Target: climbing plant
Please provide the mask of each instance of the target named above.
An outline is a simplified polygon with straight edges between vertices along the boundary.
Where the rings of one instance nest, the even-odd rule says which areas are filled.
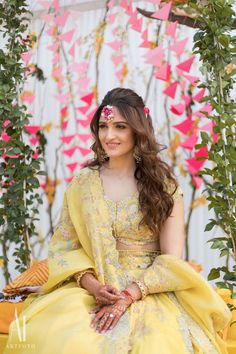
[[[236,66],[236,37],[232,34],[232,30],[235,20],[235,14],[233,10],[233,5],[234,1],[226,0],[209,0],[204,2],[196,1],[189,1],[186,11],[195,13],[200,24],[200,28],[194,36],[194,53],[199,54],[202,66],[201,70],[204,75],[205,81],[199,86],[207,89],[208,95],[202,100],[210,103],[213,109],[212,113],[206,116],[212,121],[213,134],[209,134],[205,132],[201,132],[201,143],[195,147],[198,148],[207,146],[209,153],[208,160],[212,163],[212,167],[205,168],[197,174],[208,176],[208,181],[205,189],[208,193],[209,209],[214,209],[215,215],[206,226],[205,231],[209,231],[215,226],[219,227],[221,233],[210,240],[211,244],[211,248],[219,250],[221,257],[226,257],[225,266],[213,268],[208,276],[209,280],[217,279],[221,277],[221,281],[216,282],[217,287],[230,288],[235,297],[236,273],[236,156],[236,104],[232,96],[232,91],[235,82]]]
[[[29,51],[31,44],[30,36],[26,34],[30,18],[30,14],[25,0],[3,0],[0,4],[0,33],[3,45],[0,50],[0,166],[0,181],[1,185],[0,202],[0,242],[2,249],[2,260],[6,282],[10,280],[10,274],[8,268],[10,250],[14,247],[13,257],[16,263],[16,267],[20,272],[24,271],[31,262],[30,239],[35,233],[35,222],[38,211],[35,205],[42,202],[37,191],[39,184],[37,175],[44,174],[40,169],[40,163],[42,159],[35,157],[35,152],[26,142],[27,133],[26,128],[30,121],[30,116],[27,112],[27,107],[20,103],[19,99],[26,76],[26,69],[21,59],[22,53]],[[39,147],[38,153],[41,152]]]

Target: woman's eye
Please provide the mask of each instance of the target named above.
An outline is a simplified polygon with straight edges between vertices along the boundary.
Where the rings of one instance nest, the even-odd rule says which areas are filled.
[[[103,128],[107,126],[105,125],[99,125],[99,128]]]
[[[120,129],[125,129],[125,126],[119,125],[116,126]]]

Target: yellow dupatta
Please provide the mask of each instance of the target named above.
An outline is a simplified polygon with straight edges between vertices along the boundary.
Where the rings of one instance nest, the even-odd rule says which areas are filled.
[[[73,180],[65,193],[60,222],[52,239],[49,246],[49,279],[43,288],[43,292],[49,292],[67,280],[77,272],[90,268],[94,269],[98,279],[103,284],[107,283],[119,289],[125,288],[128,284],[119,262],[119,254],[116,248],[116,239],[112,236],[111,219],[109,210],[104,198],[102,184],[98,170],[91,170],[85,167]],[[182,260],[170,255],[159,255],[153,264],[144,271],[143,276],[145,281],[149,288],[151,293],[174,292],[177,299],[182,306],[208,334],[212,340],[217,342],[222,354],[226,353],[223,343],[215,332],[222,330],[230,320],[231,314],[224,302],[202,277]],[[130,331],[130,322],[127,310],[123,319],[126,324],[125,329],[127,337]]]

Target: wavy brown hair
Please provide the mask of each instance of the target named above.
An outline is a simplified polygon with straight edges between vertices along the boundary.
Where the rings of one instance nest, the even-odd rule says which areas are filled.
[[[147,224],[150,229],[154,234],[158,235],[165,221],[171,214],[173,208],[174,202],[172,195],[175,191],[178,185],[171,167],[165,162],[160,159],[159,152],[163,149],[161,144],[157,143],[155,136],[151,118],[149,114],[146,116],[144,109],[145,105],[142,98],[131,89],[119,88],[115,88],[107,93],[94,115],[90,125],[91,131],[95,140],[91,147],[95,154],[94,159],[87,162],[84,166],[93,169],[96,167],[100,170],[102,163],[99,157],[102,147],[98,137],[99,121],[102,110],[104,106],[109,105],[117,107],[120,113],[128,122],[134,133],[135,144],[141,156],[141,162],[136,165],[134,176],[137,181],[137,185],[139,192],[139,202],[143,216],[140,224]],[[174,188],[173,193],[169,194],[165,188],[164,182],[167,178]],[[108,161],[109,157],[105,159]]]

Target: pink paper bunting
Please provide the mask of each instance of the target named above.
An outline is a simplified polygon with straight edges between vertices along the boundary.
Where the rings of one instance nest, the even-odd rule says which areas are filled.
[[[173,126],[174,128],[178,130],[185,135],[189,132],[189,130],[193,128],[194,126],[194,121],[191,119],[188,118],[182,122],[178,124]]]
[[[94,97],[94,93],[92,92],[82,97],[81,98],[82,101],[86,103],[90,106],[92,103],[92,101]]]
[[[156,78],[164,81],[169,81],[171,73],[171,69],[170,64],[166,63],[163,64],[159,67],[154,75]]]
[[[68,144],[75,138],[76,134],[75,134],[68,136],[64,136],[60,137],[60,140],[65,143]]]
[[[164,94],[174,99],[175,98],[176,90],[177,90],[178,82],[176,81],[172,83],[164,90],[163,91]]]
[[[80,152],[83,156],[85,156],[91,153],[92,150],[90,149],[83,148],[78,146],[78,148]]]
[[[188,41],[188,38],[185,38],[185,39],[178,41],[174,42],[170,47],[170,51],[171,50],[175,52],[177,56],[179,56],[183,53],[185,48]]]
[[[64,42],[70,43],[74,34],[75,30],[74,29],[67,32],[60,35],[59,34],[59,39],[62,41],[66,41]]]
[[[69,50],[68,52],[73,58],[75,55],[75,44],[73,44]]]
[[[61,123],[61,128],[62,130],[66,130],[69,122],[68,120],[65,121]]]
[[[63,150],[63,154],[69,156],[67,157],[72,157],[77,149],[76,145],[75,147],[73,147],[69,149],[65,149]]]
[[[39,157],[39,153],[37,151],[33,153],[32,157],[33,159],[37,159]]]
[[[90,107],[90,105],[86,105],[88,106],[77,107],[76,110],[78,110],[80,113],[85,114],[86,114],[86,113]]]
[[[57,0],[53,0],[51,5],[57,12],[59,9],[59,5],[60,7],[59,2],[58,0]]]
[[[66,164],[66,166],[71,172],[72,173],[75,171],[78,165],[78,162],[73,162],[75,163],[70,163]]]
[[[197,94],[193,96],[193,100],[199,102],[204,96],[205,92],[205,88],[202,88]]]
[[[107,22],[111,24],[113,24],[114,23],[118,13],[113,13],[115,14],[110,14],[107,18]]]
[[[195,59],[194,55],[193,57],[189,58],[191,59],[186,60],[183,62],[177,65],[176,67],[181,70],[187,72],[189,72],[193,63],[193,62]]]
[[[54,21],[60,26],[64,27],[69,15],[69,13],[70,12],[66,11],[61,15],[56,17]]]
[[[195,176],[191,177],[193,178],[193,182],[195,185],[198,190],[201,186],[203,182],[203,178],[201,177]]]
[[[41,127],[38,125],[25,125],[24,128],[29,134],[35,134],[39,131]]]
[[[204,157],[208,158],[209,156],[208,149],[207,145],[206,147],[203,147],[199,149],[199,150],[195,152],[195,156],[196,158],[200,157]]]
[[[69,183],[73,180],[74,176],[70,176],[72,177],[69,177],[65,179],[66,183]]]
[[[152,15],[153,18],[156,18],[162,20],[166,20],[168,19],[171,8],[171,2],[169,2],[160,9],[153,14]]]
[[[197,82],[199,81],[199,77],[198,76],[194,76],[188,75],[183,73],[182,76],[191,83],[192,86],[197,86]]]
[[[0,140],[7,142],[11,140],[11,138],[4,130],[1,135],[1,139]]]
[[[119,40],[117,40],[107,43],[106,44],[113,49],[113,50],[118,51],[120,50],[123,44],[123,41]]]
[[[193,134],[186,139],[185,141],[180,144],[180,146],[184,148],[189,150],[193,150],[193,149],[197,142],[198,138],[197,134],[195,133]]]
[[[55,95],[53,96],[62,104],[66,104],[68,100],[71,96],[70,92],[69,92],[65,94],[61,94]]]
[[[177,27],[178,22],[176,21],[174,22],[170,22],[167,27],[166,30],[166,34],[173,38],[175,37],[175,35]]]
[[[92,136],[91,134],[82,134],[78,133],[78,135],[79,139],[80,139],[86,143]]]
[[[184,104],[180,103],[178,103],[180,104],[172,105],[170,109],[172,113],[176,114],[177,115],[182,115],[184,113],[186,106]]]
[[[137,10],[135,11],[131,14],[129,21],[128,19],[128,23],[132,26],[130,27],[138,32],[141,32],[142,28],[142,18],[138,19],[138,14]]]
[[[202,167],[205,163],[205,161],[203,160],[196,160],[196,158],[194,157],[192,158],[186,159],[187,165],[188,163],[188,168],[191,173],[192,174],[196,174]]]
[[[35,145],[39,142],[40,138],[39,136],[34,136],[36,137],[33,137],[29,139],[32,145]]]
[[[58,49],[60,45],[60,44],[61,43],[57,42],[53,44],[48,46],[47,49],[51,51],[56,52]]]
[[[155,66],[157,66],[161,65],[164,55],[164,50],[160,44],[159,46],[154,49],[150,49],[145,55],[146,61],[145,59],[145,63],[151,64]]]
[[[150,44],[148,40],[148,31],[147,29],[142,33],[141,37],[143,41],[139,46],[141,48],[150,48]]]
[[[189,107],[190,102],[191,104],[192,98],[191,96],[186,96],[184,95],[180,98],[185,101],[186,108],[188,105]]]
[[[83,120],[85,119],[78,119],[76,120],[78,124],[79,124],[85,128],[89,126],[90,124],[90,120],[89,119]]]
[[[124,55],[117,55],[119,56],[112,55],[111,61],[112,60],[115,66],[117,66],[123,61]]]

